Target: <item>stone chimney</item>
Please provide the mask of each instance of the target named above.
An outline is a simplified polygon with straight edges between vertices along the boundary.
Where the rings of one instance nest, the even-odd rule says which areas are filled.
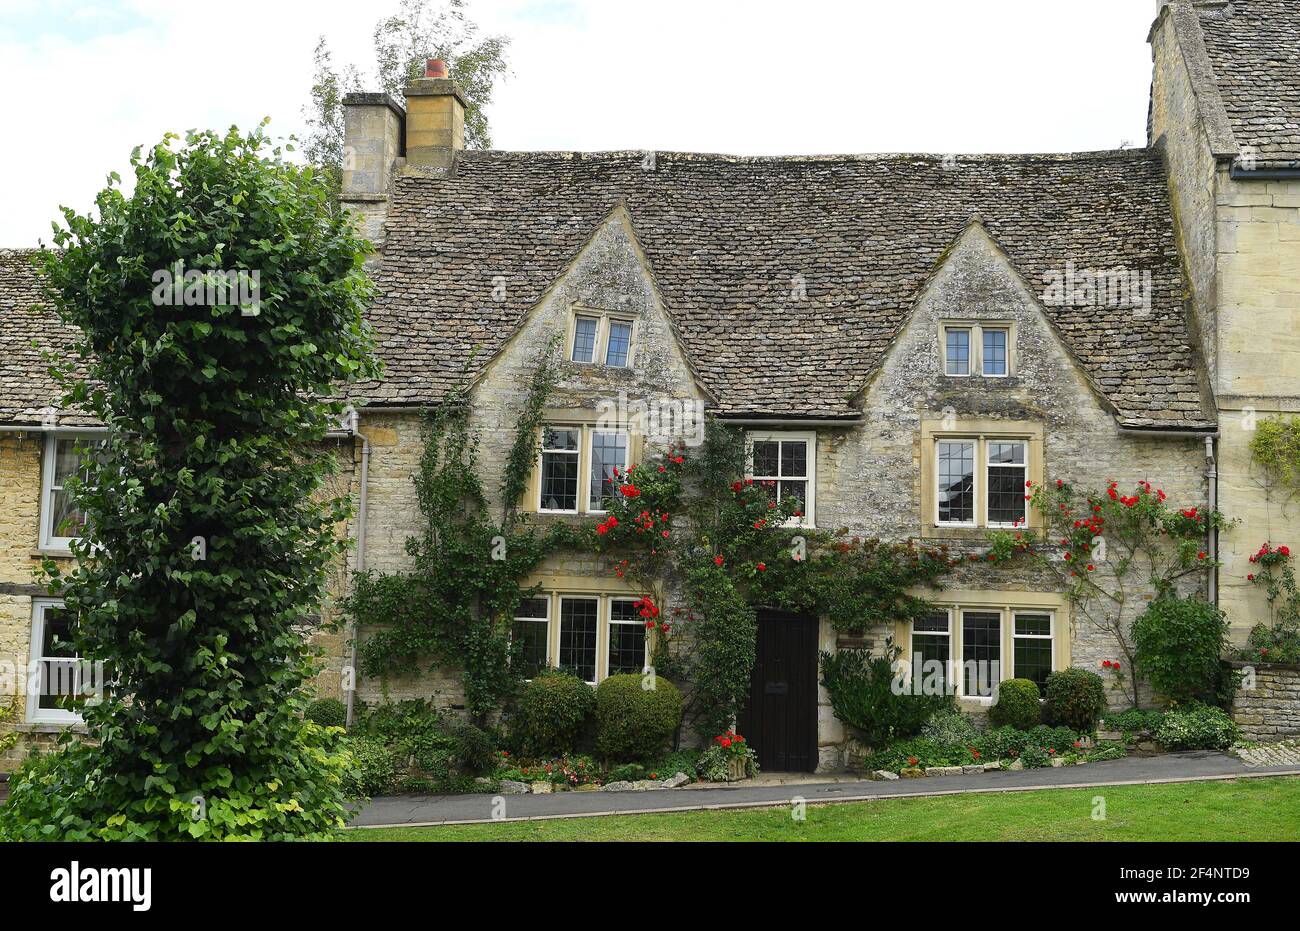
[[[344,153],[340,201],[343,206],[361,217],[361,232],[377,246],[381,246],[392,177],[400,167],[404,150],[406,111],[393,97],[385,93],[355,92],[344,96]]]
[[[457,151],[464,148],[464,113],[466,104],[463,92],[450,78],[446,63],[438,59],[428,59],[424,77],[413,80],[404,90],[407,106],[405,149],[407,165],[418,168],[451,168]]]

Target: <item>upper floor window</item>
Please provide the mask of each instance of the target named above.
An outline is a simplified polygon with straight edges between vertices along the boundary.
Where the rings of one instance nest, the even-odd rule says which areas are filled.
[[[598,363],[611,367],[624,368],[630,367],[633,353],[633,323],[631,318],[592,308],[580,307],[574,312],[570,359],[574,362],[587,364]]]
[[[41,516],[39,543],[41,549],[67,549],[72,541],[81,538],[86,518],[76,507],[66,486],[69,479],[75,476],[84,482],[89,474],[84,454],[104,442],[99,434],[56,434],[49,435],[46,445],[42,476]]]
[[[749,457],[749,477],[756,481],[772,482],[768,487],[774,500],[781,501],[791,496],[799,501],[799,508],[791,523],[808,526],[814,525],[815,497],[815,467],[816,433],[797,432],[775,432],[748,435]]]
[[[943,371],[947,376],[966,377],[975,372],[987,377],[1004,377],[1011,374],[1013,355],[1013,329],[1009,323],[950,323],[940,327]]]
[[[607,510],[609,502],[619,496],[624,474],[630,465],[632,434],[626,429],[596,427],[585,424],[548,424],[543,427],[536,506],[539,511],[558,513],[601,513]]]
[[[936,528],[1023,527],[1033,523],[1036,517],[1027,506],[1028,483],[1041,481],[1041,424],[988,420],[923,421],[922,430],[923,483],[922,487],[923,527]]]

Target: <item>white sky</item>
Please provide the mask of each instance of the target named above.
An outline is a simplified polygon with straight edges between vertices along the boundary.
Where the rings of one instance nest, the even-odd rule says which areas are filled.
[[[511,36],[511,72],[489,112],[496,147],[507,149],[647,149],[763,154],[873,152],[983,152],[1092,150],[1144,144],[1150,59],[1146,38],[1156,0],[856,0],[470,0],[470,13],[486,30]],[[0,87],[5,88],[0,150],[0,246],[24,246],[46,239],[60,203],[85,212],[111,169],[125,174],[132,146],[156,142],[165,131],[252,125],[269,114],[274,135],[299,133],[311,78],[311,51],[319,35],[326,35],[337,58],[370,69],[373,22],[396,8],[396,0],[355,1],[212,0],[0,0]]]

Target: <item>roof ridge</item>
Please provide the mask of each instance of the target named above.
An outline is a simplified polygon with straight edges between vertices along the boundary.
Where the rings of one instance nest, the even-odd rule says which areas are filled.
[[[581,150],[515,150],[493,149],[461,150],[457,158],[551,158],[575,160],[604,160],[641,159],[652,150],[657,157],[678,157],[695,160],[714,160],[741,164],[825,162],[837,163],[878,162],[905,159],[943,161],[949,159],[985,162],[1058,162],[1115,160],[1159,157],[1156,148],[1143,147],[1052,153],[945,153],[903,152],[772,155],[747,155],[655,149],[630,149],[587,151]]]

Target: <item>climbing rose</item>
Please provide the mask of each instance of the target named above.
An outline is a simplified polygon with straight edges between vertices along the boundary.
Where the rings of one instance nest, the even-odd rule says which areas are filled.
[[[714,557],[714,561],[717,566],[722,566],[724,562],[724,556],[720,554]]]

